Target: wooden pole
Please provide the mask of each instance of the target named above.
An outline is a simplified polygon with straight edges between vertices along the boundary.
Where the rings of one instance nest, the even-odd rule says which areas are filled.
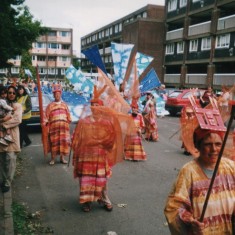
[[[223,153],[228,136],[235,114],[235,105],[232,105],[231,114],[225,135],[222,145],[216,164],[211,180],[208,191],[206,197],[203,207],[202,213],[200,218],[199,221],[202,222],[203,222],[204,217],[207,206],[210,196],[214,181],[217,173],[221,158],[222,158]]]

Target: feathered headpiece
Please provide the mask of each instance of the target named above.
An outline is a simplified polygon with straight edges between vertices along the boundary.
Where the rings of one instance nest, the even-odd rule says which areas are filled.
[[[104,92],[107,86],[106,84],[103,88],[102,87],[99,91],[96,85],[94,85],[93,97],[90,101],[90,103],[96,103],[102,106],[103,104],[103,102],[100,98],[99,100],[100,95]]]

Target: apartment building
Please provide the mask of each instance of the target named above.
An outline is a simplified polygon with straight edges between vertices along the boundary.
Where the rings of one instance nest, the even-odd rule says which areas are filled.
[[[149,4],[142,8],[105,26],[94,31],[86,35],[81,38],[81,50],[84,50],[93,46],[96,45],[98,46],[100,54],[105,65],[106,71],[112,75],[114,74],[113,67],[111,51],[111,42],[118,43],[134,44],[135,48],[134,50],[150,56],[155,57],[151,65],[157,73],[160,79],[163,79],[163,70],[162,65],[163,63],[165,30],[164,21],[165,8],[162,6],[153,5]],[[96,71],[96,67],[94,66],[83,56],[81,60],[81,69],[88,72],[92,69],[94,73]],[[146,70],[143,76],[148,72]]]
[[[65,76],[65,72],[68,67],[72,64],[73,54],[73,30],[69,28],[47,28],[49,29],[46,35],[43,35],[38,38],[37,41],[32,44],[32,48],[30,52],[32,56],[32,64],[35,68],[38,64],[40,79],[49,80],[56,80],[63,81]],[[8,75],[12,78],[18,79],[19,75],[21,63],[21,56],[17,56],[9,61],[15,65],[11,69],[10,74],[7,74],[7,69],[0,69],[0,76],[4,76]]]
[[[165,47],[164,74],[164,83],[169,87],[204,87],[211,85],[216,89],[220,89],[222,85],[235,85],[235,0],[165,0],[166,12],[166,30]]]

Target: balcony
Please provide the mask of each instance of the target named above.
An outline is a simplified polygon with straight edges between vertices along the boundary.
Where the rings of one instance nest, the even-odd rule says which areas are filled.
[[[179,29],[167,32],[166,36],[166,40],[173,40],[183,38],[183,28]]]
[[[202,23],[189,26],[188,36],[192,36],[197,35],[208,33],[210,32],[211,25],[211,21],[207,21],[209,22],[204,22]]]
[[[164,83],[168,84],[166,83],[175,84],[180,84],[180,74],[165,74],[164,79]]]
[[[185,84],[193,84],[202,85],[206,84],[207,74],[186,74]]]
[[[231,15],[231,16],[224,17],[219,19],[218,21],[217,30],[222,30],[230,28],[234,28],[235,26],[235,15]]]
[[[213,85],[217,86],[216,85],[222,86],[220,85],[233,86],[235,83],[235,74],[214,74],[213,83]]]

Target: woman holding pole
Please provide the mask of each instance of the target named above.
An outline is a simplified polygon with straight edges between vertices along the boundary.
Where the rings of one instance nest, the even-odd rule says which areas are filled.
[[[199,157],[188,163],[180,170],[178,176],[171,192],[168,197],[164,212],[168,223],[171,234],[178,235],[186,234],[209,235],[217,235],[234,234],[235,216],[235,162],[227,158],[222,157],[226,142],[235,114],[235,110],[234,101],[231,101],[232,107],[231,116],[226,130],[223,126],[222,118],[218,114],[217,110],[201,109],[195,106],[194,110],[200,126],[195,129],[193,137],[195,146],[199,151]]]

